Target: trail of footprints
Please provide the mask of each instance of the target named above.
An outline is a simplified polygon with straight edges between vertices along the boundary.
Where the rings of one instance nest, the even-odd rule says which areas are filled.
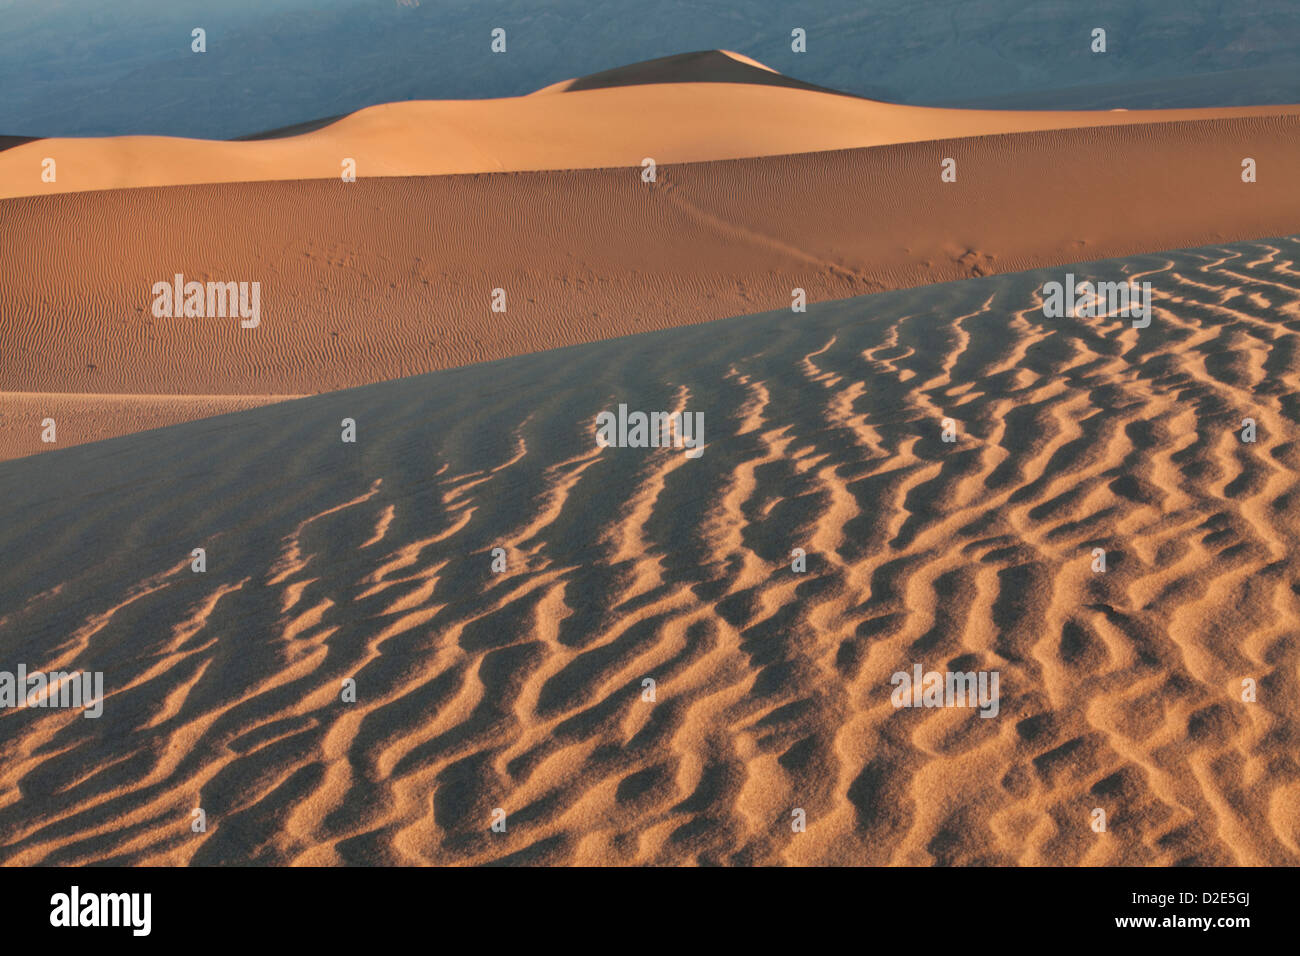
[[[623,863],[1299,863],[1300,717],[1297,712],[1300,461],[1300,241],[1287,239],[1096,265],[1102,279],[1138,263],[1155,286],[1155,321],[1142,331],[1119,319],[1044,319],[1037,272],[890,294],[570,350],[443,380],[433,376],[300,403],[325,447],[342,408],[363,424],[359,444],[318,451],[316,511],[288,506],[232,528],[218,504],[205,519],[204,545],[213,557],[204,576],[183,561],[148,570],[120,597],[61,584],[0,616],[4,647],[42,614],[80,622],[39,664],[72,667],[94,646],[125,647],[98,722],[59,711],[17,711],[0,717],[0,859],[13,863]],[[595,447],[593,417],[620,399],[642,407],[705,411],[706,453]],[[1000,713],[892,707],[890,674],[926,668],[1001,672]],[[532,391],[508,381],[513,368],[535,369]],[[1243,417],[1259,422],[1254,445],[1237,437]],[[1241,679],[1258,681],[1258,702],[1240,702]],[[941,419],[954,419],[958,440],[941,442]],[[1105,834],[1088,826],[1095,807],[1107,811]],[[1093,548],[1106,549],[1106,573],[1091,570]],[[806,572],[791,570],[792,548],[807,552]],[[208,828],[193,833],[190,814],[201,806]],[[807,832],[791,829],[794,809],[805,811]]]

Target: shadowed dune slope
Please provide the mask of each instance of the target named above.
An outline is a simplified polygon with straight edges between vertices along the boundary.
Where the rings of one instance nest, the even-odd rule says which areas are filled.
[[[223,184],[30,197],[0,203],[0,336],[0,392],[48,394],[43,404],[25,397],[0,418],[0,453],[7,458],[42,451],[40,421],[54,416],[63,445],[133,431],[185,409],[169,396],[302,395],[635,332],[785,307],[798,287],[813,301],[1067,262],[1295,232],[1300,224],[1300,137],[1300,117],[1276,117],[1025,133],[802,155],[661,167],[655,183],[643,183],[639,170],[590,170],[325,182]],[[251,330],[228,318],[154,318],[152,287],[178,273],[196,281],[260,281],[261,325]],[[1257,160],[1259,182],[1241,182],[1241,157]],[[957,182],[940,182],[943,158],[957,161]],[[142,417],[143,403],[113,396],[165,396]],[[507,312],[491,311],[496,288],[505,289]],[[62,394],[99,395],[69,407]]]
[[[342,391],[0,464],[0,495],[7,503],[0,568],[0,668],[103,671],[103,716],[34,708],[0,711],[0,861],[29,863],[513,863],[1300,864],[1300,647],[1293,624],[1300,612],[1300,239],[1290,237],[1073,266],[1079,278],[1153,283],[1154,319],[1143,331],[1118,318],[1044,318],[1037,290],[1064,269],[1004,275],[673,329]],[[890,676],[914,666],[1001,674],[997,717],[962,708],[894,709]],[[705,451],[597,447],[593,418],[623,401],[634,410],[703,412]],[[357,443],[340,442],[342,419],[356,419]],[[506,833],[488,829],[496,807],[509,813]],[[1257,442],[1237,438],[1245,417],[1257,422]],[[791,832],[792,809],[806,811],[807,832]],[[196,547],[206,548],[206,572],[189,570]],[[207,832],[191,831],[192,809],[206,811]],[[807,551],[806,572],[791,571],[793,548]],[[1089,827],[1096,807],[1108,813],[1105,834]],[[1242,702],[1244,678],[1258,682],[1258,700]],[[344,679],[356,680],[355,703],[339,700]],[[1092,571],[1094,548],[1106,549],[1107,571]],[[958,440],[941,441],[942,419],[952,418]],[[505,550],[506,571],[492,573],[493,548]]]
[[[855,148],[1012,132],[1201,120],[1275,117],[1300,115],[1300,105],[1137,111],[1027,111],[969,110],[905,106],[853,97],[790,80],[736,54],[713,51],[635,65],[549,86],[536,95],[487,100],[397,102],[370,107],[335,120],[313,120],[237,141],[215,141],[157,136],[51,138],[15,145],[0,153],[0,198],[93,190],[207,183],[316,179],[340,181],[345,157],[354,160],[359,178],[556,169],[639,168],[647,157],[662,165]],[[52,183],[42,179],[44,159],[55,159],[57,175]]]

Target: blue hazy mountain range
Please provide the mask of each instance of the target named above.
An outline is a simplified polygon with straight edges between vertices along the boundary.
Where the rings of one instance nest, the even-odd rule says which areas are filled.
[[[220,6],[188,0],[0,0],[0,133],[37,136],[142,133],[229,138],[404,99],[497,97],[527,93],[556,81],[672,54],[715,48],[735,49],[795,78],[843,91],[902,103],[1020,108],[1143,108],[1300,102],[1300,3],[1295,0],[1036,0],[805,0],[418,0],[225,0]],[[1091,52],[1091,33],[1096,26],[1107,30],[1107,53]],[[491,30],[506,29],[507,53],[491,53]],[[792,52],[791,31],[798,26],[807,32],[807,52]],[[191,52],[191,29],[205,29],[207,53]]]

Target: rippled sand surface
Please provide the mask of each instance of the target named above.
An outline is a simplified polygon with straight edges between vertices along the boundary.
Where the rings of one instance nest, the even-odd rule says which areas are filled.
[[[9,669],[102,671],[105,697],[99,719],[60,709],[0,710],[0,860],[7,863],[457,863],[1300,864],[1300,651],[1294,623],[1300,614],[1300,241],[1290,237],[1075,265],[1078,277],[1152,282],[1152,325],[1136,330],[1126,318],[1044,318],[1039,290],[1066,268],[964,280],[596,342],[315,396],[0,463],[4,562],[0,564],[0,663]],[[598,447],[595,416],[615,406],[705,414],[704,451]],[[918,665],[933,671],[997,671],[1001,685],[996,718],[968,708],[894,708],[890,676]],[[339,440],[345,417],[356,420],[356,443]],[[191,571],[191,550],[202,547],[207,571]]]

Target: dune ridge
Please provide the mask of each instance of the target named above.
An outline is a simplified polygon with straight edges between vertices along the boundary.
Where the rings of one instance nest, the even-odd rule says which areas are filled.
[[[709,50],[663,57],[598,72],[548,85],[530,95],[538,95],[625,86],[672,83],[745,83],[780,86],[820,92],[840,92],[789,77],[745,55],[726,50]]]
[[[529,96],[489,100],[413,101],[376,105],[331,121],[315,120],[253,138],[218,141],[159,136],[39,139],[0,150],[0,199],[96,190],[216,183],[315,179],[340,181],[345,157],[354,159],[359,179],[540,170],[639,167],[647,156],[661,165],[804,153],[1017,132],[1208,120],[1296,116],[1300,105],[1128,111],[1004,111],[906,106],[869,100],[799,83],[738,55],[715,51],[638,64],[556,84]],[[46,183],[42,177],[44,159],[56,160],[57,179]]]
[[[1121,318],[1045,318],[1039,290],[1064,269],[1007,274],[815,305],[795,322],[786,310],[655,332],[356,388],[0,463],[0,493],[9,504],[0,569],[0,663],[103,670],[108,695],[97,721],[63,710],[0,710],[0,862],[11,864],[789,863],[1127,865],[1299,864],[1300,645],[1290,624],[1299,614],[1300,236],[1072,265],[1080,278],[1154,283],[1153,324],[1140,331]],[[913,666],[1000,671],[1000,715],[892,707],[890,674]],[[706,413],[705,454],[595,446],[593,417],[616,404]],[[358,443],[339,442],[341,418],[356,418]],[[207,548],[207,572],[189,571],[191,548]],[[1256,444],[1237,438],[1245,416],[1258,421]],[[342,679],[357,680],[357,703],[340,702]],[[959,441],[941,442],[941,418],[955,419]],[[792,548],[807,550],[807,573],[790,570]],[[506,833],[489,830],[495,807],[509,814]],[[1245,677],[1258,681],[1258,702],[1241,701]],[[1104,575],[1090,570],[1096,546],[1109,554]],[[206,810],[207,832],[191,832],[193,808]],[[1109,815],[1105,834],[1089,827],[1096,807]],[[806,811],[807,832],[791,832],[793,809]],[[506,572],[490,570],[495,547],[507,552]],[[642,700],[644,678],[656,680],[656,701]]]

